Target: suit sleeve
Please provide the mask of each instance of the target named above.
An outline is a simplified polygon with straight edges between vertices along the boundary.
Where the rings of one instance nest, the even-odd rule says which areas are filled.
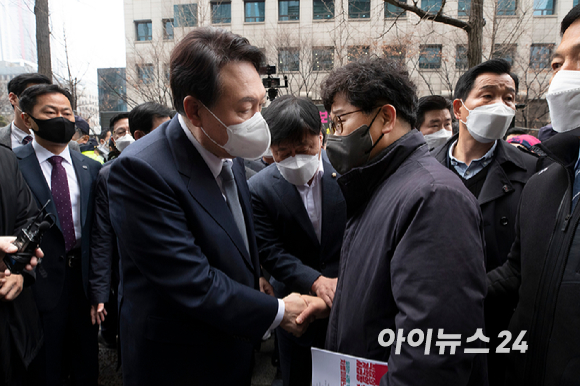
[[[118,237],[121,252],[122,266],[129,260],[145,279],[186,315],[211,325],[227,333],[259,341],[274,320],[278,310],[278,300],[233,280],[222,271],[211,266],[198,244],[174,189],[182,187],[169,186],[157,171],[147,163],[137,158],[121,157],[112,165],[109,181],[109,193],[111,222]],[[126,276],[123,281],[128,285]]]
[[[255,227],[261,265],[278,281],[282,282],[292,291],[296,291],[305,294],[310,293],[312,285],[317,278],[321,276],[320,272],[306,265],[297,257],[287,251],[281,238],[278,230],[268,212],[267,206],[260,193],[263,187],[258,186],[251,181],[250,188]]]
[[[95,191],[95,205],[94,218],[91,236],[91,252],[90,259],[89,284],[92,304],[104,303],[108,302],[110,289],[113,256],[114,240],[116,237],[110,221],[109,210],[109,203],[107,187],[107,180],[108,174],[102,172],[97,176]]]
[[[401,346],[400,354],[396,354],[396,343],[390,347],[389,370],[382,380],[381,385],[398,386],[424,384],[446,386],[467,385],[475,362],[480,363],[484,360],[475,361],[475,356],[484,354],[465,354],[464,347],[483,347],[483,342],[478,340],[467,345],[465,339],[473,335],[478,328],[484,328],[483,304],[486,290],[484,261],[482,217],[476,202],[464,193],[451,187],[431,186],[429,191],[411,193],[400,211],[397,228],[403,233],[394,237],[399,241],[390,264],[392,292],[398,311],[395,317],[396,332],[402,329],[404,338],[414,329],[419,329],[426,335],[432,330],[429,356],[425,354],[425,342],[417,347],[411,347],[406,340]],[[438,339],[439,328],[446,334],[461,334],[461,344],[453,355],[448,346],[442,355],[435,343]]]

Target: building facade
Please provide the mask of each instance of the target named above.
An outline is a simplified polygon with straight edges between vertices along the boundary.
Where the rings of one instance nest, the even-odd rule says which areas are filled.
[[[233,0],[229,1],[189,0],[125,0],[125,24],[127,47],[127,98],[136,104],[146,100],[153,100],[171,106],[168,73],[169,55],[176,41],[193,28],[206,25],[224,28],[248,38],[251,43],[263,49],[269,65],[277,65],[277,76],[288,78],[288,88],[279,90],[281,94],[290,93],[311,98],[317,103],[320,99],[319,86],[330,70],[358,58],[370,55],[387,56],[405,65],[417,87],[419,96],[437,94],[452,97],[457,79],[467,68],[467,36],[464,31],[452,26],[421,19],[414,14],[378,0]],[[559,23],[578,0],[485,0],[484,7],[483,59],[499,57],[509,60],[520,79],[518,102],[528,106],[517,113],[517,125],[538,128],[550,120],[544,97],[549,85],[551,55],[559,40]],[[453,0],[445,3],[442,11],[446,16],[468,21],[470,0]],[[443,0],[417,0],[416,6],[430,12],[438,13]]]

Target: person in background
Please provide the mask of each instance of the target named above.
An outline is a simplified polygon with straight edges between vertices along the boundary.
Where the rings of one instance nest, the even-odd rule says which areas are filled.
[[[419,99],[417,111],[417,119],[416,128],[423,134],[429,148],[432,149],[445,143],[453,135],[452,130],[452,105],[450,100],[438,95],[431,95]]]
[[[96,139],[90,137],[90,128],[89,124],[86,120],[79,116],[75,116],[75,122],[76,132],[74,137],[73,135],[73,141],[76,141],[79,145],[81,153],[86,156],[102,164],[104,163],[104,158],[100,154],[97,149],[98,143]],[[75,140],[75,136],[79,137]]]
[[[531,135],[527,134],[520,135],[513,135],[506,141],[516,147],[521,147],[529,151],[532,151],[532,147],[542,142],[535,137]]]
[[[97,151],[98,151],[100,156],[106,161],[110,150],[109,147],[109,140],[111,137],[111,130],[109,129],[104,129],[98,136],[99,146],[97,147]]]
[[[108,155],[107,161],[110,161],[116,158],[120,155],[120,150],[117,149],[116,144],[116,139],[126,136],[128,133],[130,136],[129,121],[129,113],[124,112],[116,115],[111,118],[110,123],[110,128],[112,132],[109,142],[110,151]],[[126,138],[129,139],[129,137]]]
[[[131,136],[136,140],[140,139],[162,124],[170,120],[174,115],[170,109],[164,106],[154,102],[148,102],[141,104],[132,109],[128,116],[129,126]]]

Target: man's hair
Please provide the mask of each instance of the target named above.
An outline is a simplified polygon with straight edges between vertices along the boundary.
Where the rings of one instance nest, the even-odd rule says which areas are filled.
[[[500,75],[507,74],[514,80],[516,95],[518,91],[519,81],[518,76],[511,72],[511,67],[509,63],[502,59],[492,59],[473,67],[466,71],[459,79],[455,88],[454,98],[465,101],[473,88],[477,77],[485,73],[491,73]]]
[[[114,116],[110,119],[109,128],[111,131],[112,132],[113,132],[114,126],[118,121],[122,119],[129,118],[129,113],[125,112],[121,113],[120,113]]]
[[[25,73],[17,76],[12,79],[7,85],[8,93],[13,93],[17,96],[20,97],[20,96],[29,84],[33,84],[37,85],[42,84],[52,84],[50,79],[44,75],[37,73]]]
[[[504,136],[504,140],[510,135],[518,135],[529,134],[529,130],[522,127],[512,127],[510,128],[509,128]]]
[[[416,119],[415,113],[417,104],[416,87],[409,78],[408,73],[395,62],[386,58],[372,58],[350,63],[343,67],[333,70],[321,85],[322,99],[326,110],[330,111],[335,98],[339,94],[343,94],[351,105],[362,110],[365,114],[369,114],[378,107],[386,104],[390,104],[395,107],[398,117],[403,119],[414,128]]]
[[[291,95],[284,95],[274,100],[264,111],[263,116],[268,124],[271,135],[271,145],[278,145],[285,142],[294,143],[301,143],[306,134],[313,135],[319,135],[322,131],[322,126],[319,111],[315,104],[307,98],[301,98]]]
[[[25,89],[19,97],[19,101],[20,109],[24,112],[32,116],[32,112],[34,107],[37,103],[37,98],[44,95],[50,94],[59,93],[65,96],[69,101],[72,107],[72,97],[70,93],[66,90],[57,85],[51,84],[39,84]]]
[[[580,18],[580,4],[571,9],[566,15],[562,21],[561,24],[561,35],[563,35],[568,28],[577,20]]]
[[[187,34],[176,46],[171,53],[170,62],[170,85],[172,90],[174,107],[180,113],[184,113],[183,100],[190,95],[201,101],[206,107],[211,108],[218,99],[222,91],[219,74],[222,67],[231,62],[249,62],[259,71],[260,65],[264,60],[264,56],[260,49],[251,45],[247,39],[226,30],[209,27],[195,29]]]
[[[108,133],[111,133],[112,129],[113,128],[108,128],[110,129],[104,129],[100,131],[102,132],[98,135],[98,139],[101,140],[105,140],[107,137]]]
[[[146,102],[135,107],[128,115],[129,121],[129,126],[131,134],[134,138],[135,131],[139,130],[146,134],[150,133],[153,125],[153,118],[159,118],[172,117],[172,113],[170,109],[160,104],[153,102]]]
[[[420,98],[418,102],[416,128],[419,129],[424,122],[425,118],[425,113],[436,110],[442,110],[447,109],[453,118],[452,108],[452,104],[450,100],[442,96],[436,95],[431,95]]]

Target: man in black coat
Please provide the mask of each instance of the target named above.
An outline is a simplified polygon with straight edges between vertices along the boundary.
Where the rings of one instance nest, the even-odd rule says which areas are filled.
[[[536,158],[519,150],[502,139],[515,113],[515,101],[518,85],[518,77],[510,73],[510,67],[507,62],[499,59],[485,62],[468,70],[457,82],[453,107],[455,115],[459,123],[459,133],[453,136],[446,144],[434,149],[432,153],[440,163],[454,172],[477,199],[483,215],[486,252],[486,270],[490,271],[504,263],[515,237],[515,224],[517,207],[523,187],[535,171]],[[507,328],[517,300],[517,296],[505,297],[501,299],[486,300],[486,335],[491,338],[490,345],[491,349],[488,361],[490,384],[498,384],[504,378],[505,362],[503,355],[495,353],[495,349],[503,340],[497,335]],[[453,227],[458,237],[461,237],[460,228]]]
[[[525,331],[523,338],[527,343],[527,350],[523,352],[511,350],[510,354],[505,356],[507,367],[505,385],[513,386],[566,385],[578,385],[580,378],[580,283],[579,275],[580,259],[580,210],[577,204],[580,193],[580,171],[579,152],[580,120],[577,113],[578,83],[580,79],[580,67],[577,60],[577,48],[580,41],[580,6],[575,6],[562,21],[562,40],[555,52],[552,67],[555,73],[546,97],[549,105],[553,128],[558,134],[533,148],[542,157],[538,164],[539,172],[532,177],[522,191],[516,224],[516,237],[507,262],[502,266],[488,273],[489,298],[511,296],[519,293],[519,300],[509,327],[511,338],[508,347]]]
[[[322,127],[317,107],[307,99],[286,95],[275,99],[264,114],[272,136],[271,150],[276,164],[268,167],[249,180],[255,227],[261,265],[272,275],[271,282],[276,297],[283,297],[293,292],[304,294],[315,294],[325,300],[328,306],[332,306],[338,273],[340,252],[346,220],[346,204],[336,180],[338,175],[328,160],[324,151]],[[304,336],[297,338],[280,328],[276,330],[280,352],[280,362],[284,385],[310,385],[312,373],[311,358],[311,347],[324,348],[327,320],[321,320],[310,325]]]
[[[12,238],[0,237],[0,368],[0,385],[21,385],[26,378],[26,370],[42,345],[43,334],[39,316],[30,286],[34,281],[34,274],[30,272],[25,272],[21,275],[13,274],[4,278],[5,265],[2,260],[5,252],[15,253],[13,249],[7,251]],[[37,214],[38,209],[30,191],[19,170],[17,160],[10,148],[0,145],[0,202],[0,235],[15,235]]]

